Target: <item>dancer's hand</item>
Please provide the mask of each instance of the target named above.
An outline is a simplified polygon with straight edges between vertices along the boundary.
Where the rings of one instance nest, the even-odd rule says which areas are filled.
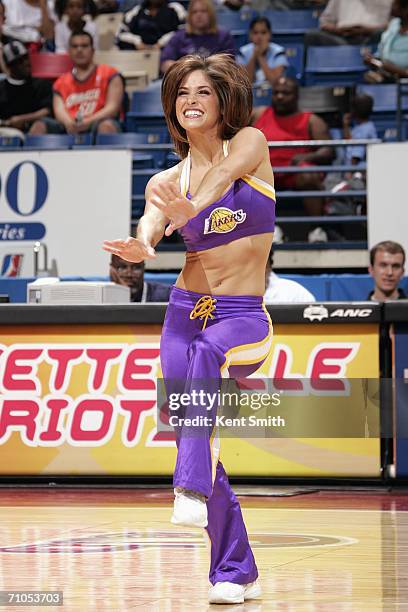
[[[165,235],[170,236],[175,230],[183,226],[198,213],[190,200],[184,196],[176,185],[170,182],[165,183],[163,182],[152,187],[149,201],[163,212],[170,221],[169,225],[165,228]]]
[[[156,257],[155,249],[150,245],[146,244],[140,240],[129,236],[126,240],[119,239],[108,241],[104,241],[102,248],[106,251],[118,256],[122,259],[135,263],[139,263],[147,259],[152,259]]]

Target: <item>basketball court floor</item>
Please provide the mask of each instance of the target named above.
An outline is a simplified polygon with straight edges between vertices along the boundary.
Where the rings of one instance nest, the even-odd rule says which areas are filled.
[[[0,591],[63,591],[63,607],[0,606],[0,610],[33,610],[117,611],[140,610],[171,612],[222,610],[246,612],[270,611],[335,612],[363,612],[408,610],[408,498],[403,490],[391,492],[381,489],[317,490],[277,496],[239,496],[259,570],[263,593],[263,599],[239,605],[219,606],[207,604],[208,549],[201,529],[177,528],[169,522],[172,502],[172,489],[148,488],[84,489],[26,489],[0,488]]]

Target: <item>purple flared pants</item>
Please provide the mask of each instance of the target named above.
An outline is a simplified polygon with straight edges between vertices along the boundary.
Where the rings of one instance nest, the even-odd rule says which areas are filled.
[[[182,380],[187,391],[191,391],[192,381],[206,381],[213,389],[218,388],[222,377],[244,377],[256,371],[268,355],[272,340],[272,327],[270,319],[263,305],[262,296],[215,296],[210,314],[206,306],[211,297],[173,287],[170,297],[161,339],[161,364],[166,387],[176,380],[179,387]],[[203,494],[207,499],[208,521],[207,531],[211,542],[211,561],[209,577],[211,583],[227,581],[239,584],[246,584],[256,580],[258,573],[238,502],[230,487],[224,467],[219,460],[215,434],[210,426],[206,435],[182,435],[176,430],[178,451],[173,485]]]

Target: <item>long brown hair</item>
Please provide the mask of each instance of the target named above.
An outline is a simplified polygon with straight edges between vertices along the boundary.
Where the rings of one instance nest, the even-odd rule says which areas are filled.
[[[175,62],[168,70],[163,78],[161,94],[163,108],[168,128],[174,143],[177,152],[182,159],[187,156],[189,145],[186,132],[177,120],[176,111],[176,101],[181,84],[190,73],[199,70],[203,72],[210,81],[218,98],[220,115],[219,122],[219,135],[222,140],[229,140],[241,129],[249,124],[252,108],[252,88],[245,68],[237,64],[233,58],[226,54],[216,54],[206,58],[196,55],[187,55]]]
[[[209,17],[209,25],[208,29],[206,33],[216,33],[218,28],[217,27],[217,22],[215,9],[212,0],[190,0],[188,7],[186,22],[186,32],[190,34],[192,33],[191,16],[194,5],[198,2],[202,3],[205,7],[208,13]]]

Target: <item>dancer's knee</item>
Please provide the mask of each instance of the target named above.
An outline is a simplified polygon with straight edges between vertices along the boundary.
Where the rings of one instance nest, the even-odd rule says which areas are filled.
[[[208,355],[214,355],[221,365],[225,360],[225,355],[221,348],[214,343],[208,335],[203,332],[200,333],[194,338],[189,347],[188,352],[189,359],[199,356]]]

